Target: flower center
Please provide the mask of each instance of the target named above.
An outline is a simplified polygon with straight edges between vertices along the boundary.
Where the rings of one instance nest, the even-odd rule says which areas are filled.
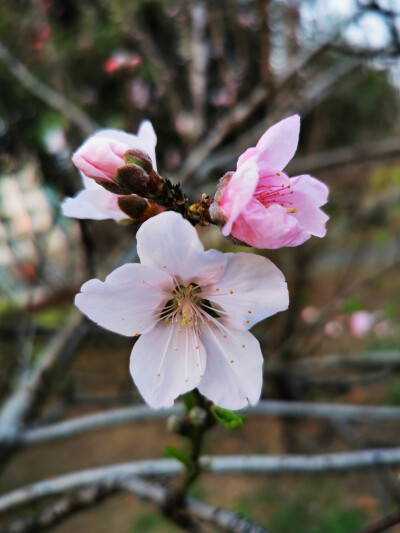
[[[263,183],[258,185],[254,195],[257,200],[264,205],[267,209],[273,204],[277,204],[283,207],[290,213],[294,213],[298,210],[294,207],[290,207],[294,204],[290,200],[290,196],[293,192],[290,185],[280,184],[269,184]]]

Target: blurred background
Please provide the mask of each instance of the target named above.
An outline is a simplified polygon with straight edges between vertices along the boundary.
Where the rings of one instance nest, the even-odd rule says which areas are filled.
[[[64,197],[75,195],[82,186],[79,174],[71,162],[71,154],[96,128],[109,127],[136,132],[141,119],[150,118],[158,135],[157,156],[159,173],[182,185],[190,200],[197,201],[203,192],[212,195],[219,177],[235,167],[239,154],[255,143],[268,126],[296,112],[303,116],[299,150],[287,170],[289,175],[313,174],[330,186],[328,235],[323,240],[314,237],[301,247],[264,252],[287,276],[291,300],[290,310],[256,326],[253,331],[262,344],[265,359],[264,399],[400,406],[400,130],[399,111],[400,1],[310,0],[169,0],[80,0],[2,0],[0,7],[0,359],[0,435],[1,493],[41,479],[93,466],[163,456],[164,445],[180,441],[166,430],[164,421],[147,421],[81,435],[17,451],[12,439],[21,428],[33,427],[100,410],[141,403],[127,369],[133,339],[122,338],[90,324],[73,309],[73,298],[83,282],[94,276],[102,278],[122,261],[135,260],[135,228],[110,221],[78,221],[62,217],[59,206]],[[203,476],[192,492],[199,498],[240,512],[276,533],[351,533],[393,509],[400,500],[397,468],[339,473],[262,476]],[[352,422],[253,416],[237,433],[214,428],[206,444],[207,454],[286,453],[323,453],[356,449],[399,446],[400,421]],[[61,533],[73,531],[116,532],[179,531],[147,505],[127,496],[116,496],[100,506],[72,518],[53,529]],[[218,228],[199,229],[204,245],[226,251],[246,250],[223,240]],[[10,407],[30,382],[30,397],[18,411]],[[4,524],[21,515],[20,510],[3,518]],[[37,505],[22,512],[29,514],[41,508]]]

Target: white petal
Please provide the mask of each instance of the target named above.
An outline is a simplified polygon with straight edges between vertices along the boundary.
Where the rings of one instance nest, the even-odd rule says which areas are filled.
[[[147,147],[146,153],[151,157],[153,164],[154,169],[157,170],[155,148],[157,144],[157,137],[154,129],[152,124],[149,120],[145,120],[141,122],[138,130],[138,134],[139,138],[143,144],[143,145]]]
[[[228,258],[224,278],[217,283],[203,290],[204,296],[212,303],[218,304],[227,314],[227,319],[231,327],[242,329],[249,329],[257,322],[276,313],[287,309],[289,301],[287,285],[283,274],[271,261],[259,255],[248,253],[230,253],[224,255]]]
[[[172,280],[168,274],[140,264],[126,264],[110,273],[104,282],[97,279],[93,279],[87,282],[82,286],[81,291],[75,298],[75,305],[92,320],[102,327],[123,335],[130,336],[149,331],[153,328],[171,294],[174,287]]]
[[[118,206],[118,196],[109,192],[99,185],[95,184],[97,188],[90,187],[81,191],[73,198],[66,198],[61,205],[61,208],[64,216],[81,219],[103,220],[108,219],[112,219],[118,221],[129,218]]]
[[[239,409],[258,402],[261,394],[262,382],[262,371],[263,359],[259,343],[255,337],[249,332],[244,330],[222,330],[214,323],[203,330],[202,341],[205,347],[207,355],[207,364],[205,373],[198,386],[199,391],[218,406],[229,409]]]
[[[132,351],[130,363],[130,370],[135,383],[146,402],[154,408],[167,407],[171,406],[177,396],[195,388],[198,384],[205,369],[206,359],[205,349],[194,332],[190,332],[188,327],[183,327],[178,324],[162,323],[153,328],[152,332],[141,336],[136,343]]]
[[[179,214],[170,211],[158,215],[145,221],[137,233],[137,249],[141,263],[165,270],[177,279],[178,284],[188,284],[192,282],[201,285],[212,283],[222,277],[226,262],[225,254],[211,249],[206,253],[194,227]]]

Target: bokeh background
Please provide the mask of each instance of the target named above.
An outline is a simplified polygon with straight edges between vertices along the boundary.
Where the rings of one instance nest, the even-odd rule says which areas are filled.
[[[127,372],[132,341],[91,325],[73,309],[73,298],[82,283],[94,276],[103,277],[121,261],[135,259],[135,226],[123,226],[111,221],[77,221],[61,216],[60,201],[81,189],[80,175],[71,163],[71,154],[90,133],[103,126],[136,132],[141,119],[150,118],[158,135],[157,156],[159,173],[181,184],[193,202],[204,192],[213,195],[218,178],[233,168],[240,153],[255,143],[268,126],[297,111],[303,117],[299,150],[287,170],[290,175],[309,173],[327,182],[330,188],[328,235],[323,239],[313,238],[299,248],[260,252],[274,261],[287,277],[291,299],[290,310],[256,326],[253,331],[262,344],[265,361],[264,399],[400,406],[400,269],[400,132],[399,111],[400,1],[307,0],[175,0],[83,0],[1,0],[0,15],[0,396],[4,405],[0,415],[0,443],[13,425],[4,417],[4,408],[43,362],[57,341],[64,346],[56,364],[48,368],[32,403],[23,412],[18,423],[33,427],[88,413],[142,402]],[[275,533],[351,533],[393,509],[400,499],[397,467],[333,474],[203,476],[192,492],[196,497],[241,512]],[[86,434],[12,453],[1,445],[1,493],[52,476],[104,464],[163,456],[164,445],[179,442],[162,420],[142,422]],[[254,416],[236,433],[214,428],[206,444],[207,454],[286,453],[321,453],[366,448],[399,446],[400,421],[351,422]],[[127,532],[178,531],[152,507],[122,494],[57,526],[54,531]],[[217,227],[198,230],[206,246],[226,251],[243,250],[223,240]],[[40,510],[40,504],[2,517],[4,523]]]

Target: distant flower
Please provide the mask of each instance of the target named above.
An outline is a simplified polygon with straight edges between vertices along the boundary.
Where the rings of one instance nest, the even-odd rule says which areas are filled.
[[[133,53],[125,52],[117,52],[107,58],[104,64],[104,70],[110,73],[114,73],[123,71],[131,73],[135,72],[142,63],[143,62],[143,58],[137,54]]]
[[[376,320],[375,314],[367,311],[357,311],[350,316],[349,321],[350,330],[352,334],[356,337],[361,338],[367,335],[371,330]]]
[[[331,337],[336,338],[342,335],[342,334],[344,330],[342,323],[338,320],[334,320],[327,322],[324,327],[324,330],[325,334]]]
[[[306,306],[308,307],[303,308],[301,312],[301,317],[303,321],[307,324],[314,324],[319,320],[320,314],[319,310],[315,307],[311,306]]]
[[[111,219],[118,221],[128,218],[127,214],[122,211],[118,204],[119,195],[111,193],[95,182],[111,182],[119,167],[125,164],[123,157],[127,150],[138,149],[144,152],[151,158],[154,168],[156,168],[155,148],[157,140],[152,124],[148,121],[143,121],[139,128],[138,135],[128,134],[122,131],[109,129],[100,131],[88,139],[77,151],[73,157],[74,164],[81,170],[84,187],[74,198],[66,198],[62,205],[62,211],[65,216],[81,219],[92,219],[96,220]]]
[[[113,271],[103,282],[95,278],[84,284],[75,300],[77,307],[99,325],[122,335],[139,337],[132,350],[130,368],[133,379],[146,402],[155,408],[171,406],[178,396],[197,387],[199,391],[219,406],[231,409],[238,409],[257,402],[261,394],[263,357],[258,341],[248,330],[257,322],[288,307],[288,293],[283,274],[266,258],[248,253],[224,254],[215,250],[205,251],[192,225],[176,213],[167,211],[143,223],[137,234],[138,254],[142,264],[127,264]]]
[[[282,172],[293,156],[297,148],[300,125],[300,116],[294,115],[276,124],[267,130],[254,147],[250,148],[239,157],[236,172],[229,173],[222,178],[213,203],[210,209],[211,218],[222,227],[223,236],[229,235],[237,240],[260,249],[266,248],[273,249],[285,246],[296,246],[302,244],[312,235],[323,237],[326,233],[325,224],[329,217],[319,208],[327,202],[328,188],[324,183],[308,175],[303,175],[291,178]]]

